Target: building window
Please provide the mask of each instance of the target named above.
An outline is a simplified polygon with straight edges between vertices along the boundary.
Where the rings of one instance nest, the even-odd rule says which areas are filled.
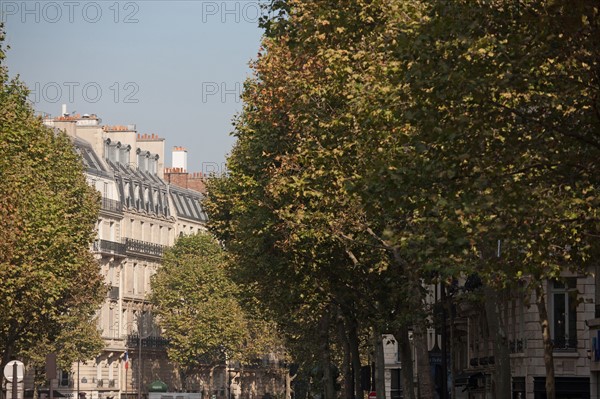
[[[508,303],[507,313],[510,321],[509,334],[509,348],[511,353],[521,353],[524,351],[526,343],[524,339],[524,330],[525,300],[525,292],[522,286],[518,286],[511,294],[512,299]]]
[[[123,195],[124,205],[128,207],[130,206],[130,188],[129,183],[126,182],[124,185],[123,191]]]
[[[391,399],[399,399],[403,397],[402,393],[401,380],[401,369],[397,368],[393,369],[391,369],[391,388],[390,393]]]
[[[552,317],[552,333],[555,350],[577,349],[577,281],[575,277],[570,277],[560,281],[555,280],[551,281],[551,285]]]
[[[115,235],[116,237],[115,230],[115,224],[112,220],[109,224],[109,240],[114,242],[115,240]]]
[[[137,265],[138,264],[134,263],[129,267],[130,273],[127,279],[127,281],[128,292],[135,294],[135,290],[134,283],[136,274],[135,272]]]
[[[64,387],[69,387],[70,385],[70,373],[63,370],[59,370],[59,386]]]
[[[138,264],[134,263],[133,265],[132,282],[132,290],[133,294],[137,294],[138,293],[137,286],[137,281],[139,272],[139,268]]]
[[[144,207],[146,211],[150,211],[150,196],[148,187],[145,187],[144,190],[144,202],[145,206]]]

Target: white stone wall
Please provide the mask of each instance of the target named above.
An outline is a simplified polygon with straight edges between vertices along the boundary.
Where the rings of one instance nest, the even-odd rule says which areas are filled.
[[[587,276],[579,275],[577,279],[577,288],[581,302],[577,307],[577,338],[578,348],[571,350],[557,350],[553,352],[556,377],[567,377],[571,376],[584,377],[590,377],[590,362],[587,351],[592,349],[589,338],[589,330],[585,321],[593,318],[595,310],[594,306],[595,284],[593,276]],[[533,377],[545,377],[545,369],[543,355],[543,344],[538,310],[535,304],[535,297],[533,293],[529,300],[531,306],[524,309],[524,330],[525,348],[523,353],[511,355],[512,376],[524,376],[526,380],[527,397],[533,397]],[[547,307],[552,325],[552,301],[549,297],[549,284],[545,283],[546,291]]]

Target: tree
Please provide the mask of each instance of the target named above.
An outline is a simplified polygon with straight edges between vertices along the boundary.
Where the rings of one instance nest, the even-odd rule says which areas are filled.
[[[598,8],[591,0],[572,7],[565,1],[511,2],[359,0],[349,2],[289,0],[273,2],[276,17],[268,21],[264,48],[253,66],[256,75],[245,84],[245,107],[236,126],[237,144],[229,159],[231,175],[208,189],[212,228],[239,261],[240,273],[280,317],[279,322],[294,325],[288,318],[302,319],[304,326],[317,326],[321,315],[342,303],[350,303],[376,331],[396,328],[403,338],[407,325],[414,325],[423,369],[428,367],[423,332],[427,325],[423,283],[447,282],[464,275],[479,273],[492,296],[525,282],[529,293],[535,293],[546,349],[547,393],[553,396],[553,361],[543,286],[548,279],[559,279],[564,270],[584,267],[596,245],[592,238],[597,232],[598,94],[598,42]],[[499,323],[496,336],[498,397],[505,397],[511,386],[506,340]],[[302,304],[303,315],[281,308],[276,299],[284,297],[287,304]],[[419,376],[421,396],[432,396],[426,373]],[[490,325],[496,325],[497,305],[490,304]],[[499,239],[502,243],[501,259],[494,253]]]
[[[94,228],[99,208],[98,193],[86,183],[82,163],[66,134],[56,132],[44,126],[27,101],[28,90],[16,79],[9,79],[7,69],[4,64],[5,52],[0,48],[0,220],[0,296],[4,299],[0,305],[0,351],[2,368],[12,357],[25,355],[27,351],[39,345],[65,345],[66,329],[91,322],[106,293],[99,267],[89,250],[95,235]],[[82,341],[91,342],[91,348],[98,348],[97,332],[87,329]],[[0,43],[4,38],[3,28],[0,27]],[[85,348],[77,347],[72,350],[79,351]]]
[[[362,60],[354,55],[357,49],[362,56],[387,19],[384,4],[356,1],[335,8],[330,2],[297,2],[289,2],[288,17],[270,24],[273,37],[264,40],[264,50],[254,65],[256,76],[246,83],[244,97],[246,106],[236,126],[237,144],[229,159],[230,177],[209,185],[208,207],[211,228],[224,242],[226,249],[235,255],[239,274],[275,314],[291,340],[298,335],[315,337],[322,345],[319,349],[304,347],[305,351],[321,357],[321,369],[327,371],[330,360],[341,356],[328,353],[336,344],[352,353],[350,357],[357,381],[360,368],[359,350],[358,329],[373,329],[375,336],[388,329],[398,309],[421,309],[422,294],[419,280],[413,296],[418,306],[401,306],[401,301],[411,297],[403,288],[402,269],[395,267],[391,249],[373,231],[384,231],[381,219],[373,213],[367,217],[360,195],[353,190],[354,180],[361,178],[363,164],[355,143],[362,132],[349,108],[348,86],[355,78],[354,66],[362,64]],[[347,328],[347,345],[332,341],[331,331],[322,327],[336,325],[326,320],[339,312]],[[328,380],[325,392],[331,396],[333,382]],[[356,389],[357,397],[363,393]]]
[[[433,183],[445,188],[443,214],[455,223],[462,224],[473,253],[469,268],[483,276],[485,284],[497,290],[516,285],[524,276],[528,292],[534,294],[545,348],[546,388],[548,397],[554,397],[552,342],[549,330],[544,287],[548,279],[559,279],[564,270],[581,270],[586,264],[595,245],[590,236],[597,234],[596,210],[598,206],[596,160],[598,153],[598,87],[597,83],[598,47],[591,38],[598,34],[598,7],[591,2],[580,2],[576,8],[565,2],[532,1],[526,4],[507,2],[474,3],[458,1],[441,3],[430,2],[427,20],[416,30],[412,40],[419,44],[416,50],[406,49],[406,72],[402,75],[415,106],[402,110],[409,122],[419,130],[418,142],[429,159],[429,172],[437,179]],[[504,389],[499,398],[508,395],[510,375],[506,375],[496,387]],[[496,259],[494,245],[500,239],[503,244],[502,258]],[[506,368],[496,367],[498,374]]]
[[[225,353],[232,359],[241,359],[245,342],[248,337],[247,329],[248,323],[237,297],[238,287],[228,278],[227,271],[228,261],[226,255],[216,240],[207,233],[199,233],[195,235],[180,237],[172,248],[165,252],[163,265],[152,278],[151,284],[152,288],[151,300],[159,324],[164,332],[164,336],[169,340],[168,353],[170,360],[179,366],[183,376],[195,371],[203,365],[223,364]]]
[[[35,346],[25,349],[22,353],[28,368],[32,369],[34,374],[34,391],[46,383],[47,379],[45,373],[46,355],[54,352],[57,356],[57,366],[63,370],[69,370],[74,363],[88,360],[98,355],[104,347],[104,342],[101,338],[100,333],[96,325],[95,320],[90,318],[85,315],[71,315],[62,319],[63,325],[62,331],[53,342],[47,339],[42,342],[38,342]]]

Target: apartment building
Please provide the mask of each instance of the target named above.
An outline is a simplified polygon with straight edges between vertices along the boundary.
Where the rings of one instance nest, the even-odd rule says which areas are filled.
[[[164,161],[165,140],[154,134],[139,134],[135,125],[121,126],[105,126],[96,115],[69,115],[64,108],[61,116],[43,120],[46,125],[64,131],[72,138],[76,151],[82,155],[88,183],[97,189],[103,198],[97,224],[97,237],[91,249],[99,263],[106,282],[110,288],[105,301],[98,313],[98,325],[106,345],[104,351],[98,357],[75,365],[69,370],[61,370],[55,388],[67,398],[96,399],[138,398],[138,391],[146,395],[149,384],[157,380],[165,381],[170,390],[180,389],[180,383],[176,372],[168,361],[165,350],[166,342],[155,322],[147,299],[150,291],[150,279],[160,266],[164,249],[172,245],[178,236],[203,231],[207,219],[200,202],[203,195],[197,188],[201,188],[199,173],[189,177],[193,184],[183,187],[166,181]],[[187,152],[176,146],[174,153],[174,166],[166,171],[177,170],[180,182],[187,179]]]
[[[594,267],[581,274],[565,274],[562,280],[544,282],[554,358],[556,397],[560,399],[600,398],[600,305],[600,272]],[[432,309],[442,305],[448,310],[443,321],[432,319],[434,325],[446,324],[448,397],[459,399],[493,399],[494,374],[497,364],[494,349],[494,333],[488,325],[485,304],[480,300],[470,300],[468,294],[481,288],[481,281],[473,276],[446,290],[453,295],[442,296],[440,286],[428,286],[428,302]],[[516,399],[545,399],[545,384],[546,374],[542,334],[534,294],[517,287],[499,298],[500,319],[501,327],[506,334],[511,368],[511,398]],[[401,398],[400,375],[401,365],[396,341],[392,335],[384,335],[386,398]],[[440,393],[443,369],[441,361],[442,335],[440,329],[428,328],[430,374]],[[417,375],[423,371],[416,370]]]

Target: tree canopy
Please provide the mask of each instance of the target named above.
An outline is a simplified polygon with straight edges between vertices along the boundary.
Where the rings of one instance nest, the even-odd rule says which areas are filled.
[[[229,276],[229,259],[219,244],[210,234],[201,232],[195,235],[179,237],[174,246],[166,251],[163,265],[153,277],[151,298],[158,322],[169,342],[168,351],[169,357],[183,370],[192,371],[204,365],[219,364],[225,360],[225,354],[231,359],[246,361],[263,355],[274,348],[268,348],[273,332],[268,330],[268,326],[259,319],[251,319],[240,303],[239,290]]]
[[[530,292],[536,293],[541,321],[544,317],[543,280],[561,277],[565,270],[581,270],[597,250],[598,219],[597,170],[599,126],[598,46],[599,20],[596,2],[536,1],[388,1],[273,1],[262,49],[252,66],[255,74],[245,83],[243,111],[234,126],[237,142],[228,160],[229,176],[209,182],[207,206],[211,228],[236,259],[239,279],[259,295],[292,337],[299,323],[303,334],[323,330],[322,316],[347,304],[367,327],[383,330],[424,321],[429,310],[424,302],[423,282],[445,282],[477,272],[487,286],[498,290],[525,282]]]
[[[99,198],[97,192],[87,184],[83,171],[83,165],[70,140],[65,134],[45,127],[34,112],[27,100],[28,89],[16,78],[10,80],[5,63],[5,54],[3,46],[0,51],[0,217],[0,296],[4,299],[0,305],[0,349],[3,364],[16,356],[24,356],[34,348],[58,349],[56,345],[66,350],[60,352],[64,362],[73,361],[75,356],[95,354],[101,342],[97,330],[82,327],[90,323],[106,292],[100,270],[90,251],[90,246],[95,236],[95,225],[99,208]],[[74,332],[82,333],[81,340],[64,340],[67,336],[72,337]],[[71,351],[65,348],[74,344],[79,345]],[[0,43],[5,38],[1,27]]]

